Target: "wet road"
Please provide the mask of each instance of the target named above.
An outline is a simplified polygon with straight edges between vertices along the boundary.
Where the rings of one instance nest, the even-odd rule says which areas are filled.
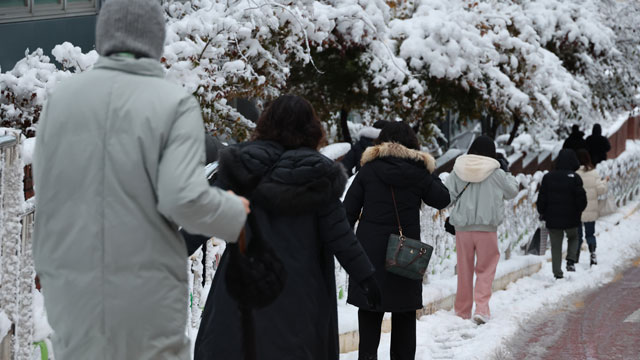
[[[542,360],[581,360],[585,359],[622,360],[640,360],[640,258],[634,262],[632,267],[617,275],[614,281],[594,291],[577,296],[550,313],[544,315],[528,324],[523,324],[523,330],[516,335],[509,346],[513,359]]]

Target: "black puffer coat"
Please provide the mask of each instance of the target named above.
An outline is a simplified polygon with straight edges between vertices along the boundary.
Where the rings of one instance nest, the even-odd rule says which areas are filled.
[[[602,136],[602,130],[600,124],[595,124],[593,128],[592,133],[586,140],[586,145],[590,155],[592,162],[594,166],[603,161],[607,159],[607,153],[611,150],[611,146],[609,141],[606,137]]]
[[[545,175],[542,181],[538,196],[537,205],[537,209],[546,223],[547,228],[554,229],[567,229],[576,227],[581,224],[581,215],[587,204],[586,192],[585,192],[581,178],[575,172],[579,167],[579,163],[576,155],[574,151],[569,149],[563,149],[560,152],[556,161],[555,169]]]
[[[353,233],[339,198],[344,190],[346,179],[343,167],[311,149],[285,150],[274,142],[256,141],[221,150],[218,184],[250,199],[254,208],[258,207],[267,213],[273,238],[267,239],[284,263],[287,273],[286,286],[275,303],[254,312],[258,359],[334,359],[339,358],[336,293],[334,270],[334,255],[354,280],[360,281],[372,275],[373,267]],[[206,303],[195,347],[195,359],[243,359],[240,314],[237,305],[227,292],[225,279],[228,257],[226,252],[222,258]]]
[[[375,278],[382,290],[382,307],[378,309],[370,309],[362,292],[355,282],[350,282],[347,302],[363,309],[391,312],[400,312],[416,310],[422,307],[422,281],[405,278],[388,272],[384,268],[388,238],[391,233],[398,234],[398,227],[391,192],[393,186],[403,231],[406,236],[415,239],[420,239],[420,220],[419,211],[423,200],[427,205],[440,209],[446,207],[450,202],[449,192],[439,179],[431,174],[435,166],[435,160],[428,154],[406,148],[398,144],[384,143],[366,150],[362,159],[362,168],[355,178],[347,193],[344,202],[350,224],[354,225],[359,218],[360,222],[357,229],[357,236],[376,269]]]

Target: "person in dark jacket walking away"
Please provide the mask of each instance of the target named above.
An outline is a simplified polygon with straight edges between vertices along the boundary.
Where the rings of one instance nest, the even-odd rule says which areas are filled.
[[[374,145],[374,142],[379,135],[381,130],[390,121],[382,120],[378,120],[371,126],[366,126],[361,129],[357,135],[358,141],[354,144],[341,161],[347,171],[347,176],[353,176],[355,167],[355,172],[359,171],[361,166],[360,163],[362,155],[367,148]]]
[[[580,129],[578,125],[573,125],[572,130],[569,136],[563,144],[563,149],[571,149],[576,152],[580,149],[586,149],[587,145],[584,137],[584,133]]]
[[[380,291],[373,277],[374,269],[350,227],[340,199],[347,181],[343,166],[322,155],[316,150],[324,135],[321,125],[311,105],[302,97],[285,95],[272,102],[259,118],[252,141],[221,150],[217,185],[243,195],[251,200],[253,213],[264,215],[256,218],[259,228],[269,229],[267,241],[283,262],[287,275],[283,291],[273,303],[254,311],[257,359],[335,360],[339,359],[337,309],[334,260],[335,256],[354,282],[367,289],[366,300],[374,304],[380,303]],[[229,259],[229,248],[223,255],[206,303],[195,346],[195,360],[225,359],[243,359],[241,316],[238,306],[227,290],[226,277]]]
[[[359,359],[376,359],[380,337],[382,320],[385,312],[392,312],[391,358],[395,360],[414,359],[416,346],[416,310],[422,307],[422,282],[398,276],[385,270],[385,258],[389,235],[399,233],[391,191],[393,187],[401,224],[405,235],[410,238],[420,239],[420,208],[422,202],[438,209],[444,208],[450,200],[448,191],[437,176],[431,175],[435,168],[435,160],[429,154],[419,151],[418,139],[410,126],[401,122],[393,122],[383,128],[375,145],[365,151],[361,160],[362,165],[346,195],[344,202],[349,222],[353,227],[358,220],[357,236],[376,269],[375,277],[382,289],[382,306],[370,307],[355,278],[350,280],[347,302],[358,307],[359,341]]]
[[[583,187],[583,183],[579,175],[575,172],[580,166],[575,152],[570,149],[562,149],[556,161],[555,169],[546,174],[543,178],[540,188],[537,201],[537,210],[545,222],[550,234],[553,272],[556,279],[563,279],[563,273],[561,269],[562,245],[564,233],[568,239],[567,261],[566,270],[571,272],[575,270],[576,257],[578,248],[577,229],[581,222],[581,215],[587,205],[586,193]]]
[[[472,320],[478,324],[486,323],[490,318],[489,300],[492,294],[492,285],[500,255],[498,246],[497,229],[504,219],[504,201],[514,198],[518,192],[518,184],[515,178],[508,173],[508,165],[503,156],[500,161],[496,160],[495,142],[487,136],[480,136],[474,141],[466,154],[457,158],[452,172],[445,182],[455,203],[450,216],[450,222],[456,229],[456,240],[458,276],[455,309],[456,314],[465,319],[470,319],[474,298],[477,306]],[[474,271],[476,275],[476,284],[474,289],[473,283]]]
[[[602,130],[600,124],[594,124],[592,129],[592,133],[586,140],[586,147],[588,151],[591,158],[592,163],[594,167],[599,163],[607,159],[607,153],[611,150],[611,146],[609,141],[606,137],[602,136]]]

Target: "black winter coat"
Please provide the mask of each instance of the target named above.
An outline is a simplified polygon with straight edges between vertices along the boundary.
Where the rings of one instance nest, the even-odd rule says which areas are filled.
[[[220,154],[220,168],[217,184],[249,198],[253,208],[259,207],[267,213],[273,238],[266,239],[284,263],[287,273],[285,289],[273,304],[254,311],[257,359],[315,359],[339,359],[336,291],[334,269],[334,255],[353,279],[360,281],[372,275],[374,269],[354,235],[339,199],[344,190],[346,179],[343,167],[311,149],[285,150],[275,142],[255,141],[222,150]],[[225,275],[228,264],[228,252],[222,258],[207,300],[195,346],[195,360],[220,359],[243,359],[240,312],[237,305],[227,292]],[[262,216],[257,221],[265,221]]]
[[[575,151],[576,152],[580,149],[587,149],[587,146],[586,142],[584,138],[584,133],[580,131],[576,132],[572,132],[563,144],[563,149],[571,149]]]
[[[569,149],[562,149],[558,156],[555,169],[548,173],[543,178],[542,183],[539,191],[537,203],[537,209],[546,223],[546,227],[552,229],[567,229],[577,227],[581,224],[581,215],[587,205],[587,200],[581,177],[574,172],[580,167],[575,152]]]
[[[435,160],[428,154],[406,148],[398,144],[384,143],[365,150],[362,161],[363,166],[356,176],[346,195],[344,203],[349,221],[352,226],[359,220],[357,236],[376,269],[375,278],[382,290],[382,307],[378,309],[371,309],[368,305],[363,293],[354,281],[350,281],[347,302],[363,309],[389,312],[400,312],[416,310],[422,307],[422,281],[412,280],[385,271],[385,260],[388,238],[391,233],[398,234],[398,227],[391,192],[393,186],[403,232],[408,237],[420,240],[420,210],[423,200],[427,205],[440,209],[446,207],[450,201],[449,193],[438,177],[430,173],[435,167]]]
[[[590,155],[592,162],[594,166],[603,161],[607,159],[607,153],[611,150],[611,146],[609,140],[605,137],[599,134],[593,134],[586,138],[586,145]]]

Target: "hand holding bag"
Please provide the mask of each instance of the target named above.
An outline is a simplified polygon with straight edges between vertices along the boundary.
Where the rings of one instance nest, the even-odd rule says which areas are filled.
[[[386,270],[400,276],[415,280],[421,280],[425,273],[433,251],[433,247],[420,241],[405,237],[403,234],[393,188],[392,186],[391,192],[398,225],[399,235],[395,234],[390,234],[387,246],[385,266]]]

